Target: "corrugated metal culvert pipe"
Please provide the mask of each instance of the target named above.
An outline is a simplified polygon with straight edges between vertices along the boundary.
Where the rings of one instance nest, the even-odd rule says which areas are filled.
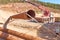
[[[27,13],[28,14],[32,17],[36,18],[35,17],[35,13],[34,10],[28,10]],[[31,18],[29,16],[26,17]]]

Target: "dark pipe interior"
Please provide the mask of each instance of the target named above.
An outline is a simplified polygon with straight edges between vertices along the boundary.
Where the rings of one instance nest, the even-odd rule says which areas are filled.
[[[32,17],[35,17],[35,11],[32,10],[28,10],[27,13],[28,14]],[[29,18],[30,18],[28,15],[26,16]]]

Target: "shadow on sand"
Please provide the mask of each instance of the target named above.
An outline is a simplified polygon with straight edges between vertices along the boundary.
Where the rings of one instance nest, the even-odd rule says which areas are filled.
[[[54,31],[51,32],[49,30],[55,30],[53,29],[54,28],[54,24],[49,24],[47,23],[47,24],[42,25],[43,26],[38,29],[37,33],[38,37],[44,38],[42,38],[47,40],[60,40],[60,38],[57,37],[57,38],[55,34],[51,33],[54,32],[55,33]],[[45,29],[45,27],[48,28],[48,29]],[[49,29],[49,30],[48,30]]]

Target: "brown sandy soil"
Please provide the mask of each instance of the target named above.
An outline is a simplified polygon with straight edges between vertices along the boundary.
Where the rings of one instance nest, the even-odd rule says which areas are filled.
[[[1,4],[1,9],[5,10],[9,11],[7,10],[15,12],[17,11],[21,13],[22,12],[24,12],[31,9],[35,11],[40,10],[38,8],[30,4],[26,3],[10,3],[12,4],[2,5]]]
[[[45,26],[48,27],[49,29],[54,29],[54,27],[51,26],[54,26],[54,25],[52,25],[51,24],[47,26],[42,24],[42,23],[33,23],[33,22],[27,22],[27,20],[14,19],[14,21],[11,21],[8,25],[7,27],[8,29],[11,29],[21,33],[24,33],[35,37],[39,37],[42,38],[42,40],[56,40],[56,39],[59,40],[60,38],[56,38],[55,35],[48,30],[47,30],[43,26]],[[32,9],[35,10],[36,9],[36,10],[39,10],[36,7],[33,6],[33,7],[31,8],[32,5],[30,6],[30,5],[28,5],[28,3],[26,4],[25,5],[23,3],[20,4],[20,3],[18,3],[19,5],[17,5],[17,2],[14,7],[10,6],[11,4],[8,5],[3,5],[3,6],[1,6],[1,8],[0,8],[0,22],[1,24],[0,25],[1,27],[3,27],[3,25],[8,18],[13,15],[18,14],[18,13],[16,13],[16,10],[18,10],[19,12],[24,12],[27,11],[27,10]],[[60,15],[58,14],[54,15],[60,17]],[[19,7],[18,9],[15,9],[16,8],[16,5]],[[22,7],[22,9],[20,8],[20,5],[24,5],[24,6],[21,6]],[[37,15],[38,16],[41,17],[41,15]],[[28,7],[25,6],[28,5]],[[26,9],[23,9],[26,8]],[[40,27],[38,28],[38,27]],[[22,31],[22,30],[24,30]],[[54,30],[53,31],[54,32]],[[3,23],[3,24],[2,24]],[[27,25],[28,24],[28,25]],[[51,28],[50,28],[51,27]]]
[[[31,9],[38,12],[40,11],[38,8],[30,4],[26,3],[9,3],[11,4],[1,5],[0,4],[0,9],[6,10],[9,11],[7,10],[16,12],[18,9],[19,12],[23,12]],[[57,13],[60,13],[60,10],[47,7],[50,11]]]
[[[55,39],[58,39],[59,40],[60,38],[57,37],[57,38],[55,37],[56,35],[55,34],[52,34],[55,33],[55,27],[56,27],[56,24],[53,25],[52,24],[46,24],[46,25],[43,25],[42,23],[33,23],[33,22],[27,22],[27,20],[20,20],[20,19],[16,19],[14,21],[10,22],[7,26],[7,28],[21,33],[27,34],[35,37],[40,37],[42,40],[46,39],[45,40],[55,40]],[[53,30],[51,33],[50,31],[44,28],[44,26],[49,28],[48,29]],[[0,25],[2,27],[3,25]],[[39,27],[39,29],[37,27]],[[27,24],[28,24],[28,25]],[[39,26],[40,26],[40,27]],[[53,32],[53,33],[52,32]]]

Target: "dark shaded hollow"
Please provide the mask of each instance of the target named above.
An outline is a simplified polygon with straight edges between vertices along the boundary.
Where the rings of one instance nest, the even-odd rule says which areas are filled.
[[[33,10],[28,10],[27,13],[28,14],[32,17],[36,18],[35,17],[35,11]],[[26,17],[31,18],[29,16]]]

